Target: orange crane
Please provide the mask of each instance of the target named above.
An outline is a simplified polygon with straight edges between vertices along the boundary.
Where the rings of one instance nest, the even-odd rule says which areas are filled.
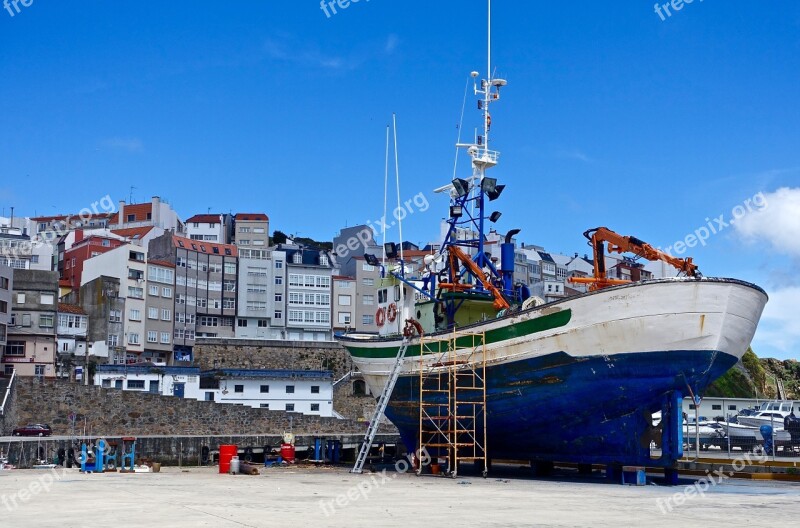
[[[457,246],[451,245],[447,247],[449,254],[450,268],[450,283],[440,283],[438,287],[456,292],[461,291],[466,291],[472,289],[474,285],[461,283],[459,280],[459,271],[460,267],[457,261],[460,261],[483,286],[487,290],[491,293],[494,299],[493,306],[498,310],[508,309],[510,306],[500,290],[489,280],[475,262],[463,251]]]
[[[589,290],[593,291],[615,285],[626,284],[632,281],[608,278],[605,265],[606,242],[608,252],[623,253],[632,253],[638,257],[653,261],[664,261],[686,275],[692,277],[701,276],[697,266],[693,262],[692,258],[683,259],[675,257],[657,249],[633,236],[623,236],[605,227],[585,231],[584,236],[590,240],[590,244],[593,248],[594,258],[594,277],[573,277],[568,280],[574,284],[589,284]]]

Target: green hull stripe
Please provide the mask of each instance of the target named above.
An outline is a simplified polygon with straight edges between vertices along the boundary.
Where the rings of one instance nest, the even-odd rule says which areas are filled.
[[[571,321],[572,311],[569,309],[543,316],[537,318],[487,331],[485,335],[487,345],[488,345],[565,326]],[[379,347],[363,347],[349,342],[343,344],[352,356],[360,358],[394,358],[398,354],[399,346]],[[480,337],[465,336],[457,339],[456,347],[460,349],[480,345]],[[425,354],[449,350],[449,343],[445,340],[426,344]],[[406,353],[406,357],[420,356],[421,351],[420,345],[411,345]],[[441,335],[441,339],[446,339],[448,335]],[[434,346],[436,350],[429,348]]]

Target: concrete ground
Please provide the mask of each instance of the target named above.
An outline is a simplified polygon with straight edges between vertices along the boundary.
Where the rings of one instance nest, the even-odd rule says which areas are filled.
[[[161,473],[84,475],[74,470],[18,470],[0,473],[0,526],[55,527],[181,527],[368,526],[391,527],[426,526],[452,528],[456,526],[637,526],[792,526],[800,516],[800,484],[726,480],[689,487],[695,492],[685,493],[686,485],[678,487],[655,486],[633,487],[606,483],[602,478],[565,475],[536,480],[523,471],[507,469],[490,478],[468,477],[454,479],[391,473],[352,475],[342,468],[282,467],[263,469],[261,476],[219,475],[215,468],[162,468]]]

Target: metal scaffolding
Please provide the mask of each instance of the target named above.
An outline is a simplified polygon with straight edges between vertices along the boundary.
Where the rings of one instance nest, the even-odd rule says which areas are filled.
[[[446,336],[424,337],[420,340],[419,389],[419,449],[426,449],[433,460],[447,458],[446,474],[455,478],[461,462],[472,461],[485,477],[488,473],[486,397],[486,349],[484,332],[454,332]],[[420,466],[418,474],[423,472]]]

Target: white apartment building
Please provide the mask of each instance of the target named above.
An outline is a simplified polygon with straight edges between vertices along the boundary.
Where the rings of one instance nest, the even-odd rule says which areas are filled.
[[[284,245],[278,247],[285,251],[287,274],[284,278],[286,285],[287,314],[286,325],[287,336],[289,340],[316,341],[328,341],[332,339],[331,304],[333,268],[329,254],[322,250],[293,245]],[[276,286],[279,279],[276,275]]]
[[[287,313],[286,308],[286,290],[287,278],[286,255],[285,251],[266,249],[246,249],[239,247],[238,310],[234,337],[253,339],[270,339],[274,340],[287,339],[286,326]]]
[[[82,286],[102,276],[118,278],[120,282],[120,296],[125,299],[125,314],[111,313],[111,319],[123,319],[123,331],[122,342],[116,346],[124,346],[126,351],[126,357],[114,356],[114,363],[125,363],[135,362],[145,349],[145,330],[146,312],[145,293],[147,288],[146,277],[146,248],[127,243],[110,251],[94,257],[85,262],[81,282]],[[171,312],[168,320],[172,320]]]
[[[226,214],[200,214],[192,217],[186,220],[186,228],[187,238],[194,240],[214,242],[226,244],[230,243],[231,216]]]

